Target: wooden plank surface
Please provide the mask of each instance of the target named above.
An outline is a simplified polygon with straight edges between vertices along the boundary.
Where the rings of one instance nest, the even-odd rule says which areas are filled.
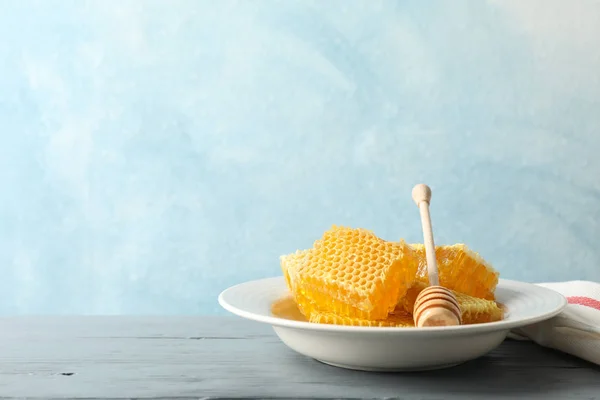
[[[475,398],[589,399],[600,398],[600,368],[569,356],[528,343],[507,341],[497,350],[485,357],[451,369],[416,373],[371,373],[346,370],[328,366],[295,353],[281,343],[270,327],[232,317],[23,317],[0,319],[0,397],[7,398],[230,398],[234,397],[273,398],[383,398],[422,399]]]

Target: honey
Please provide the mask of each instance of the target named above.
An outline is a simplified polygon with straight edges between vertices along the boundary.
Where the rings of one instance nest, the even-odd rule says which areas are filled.
[[[386,318],[406,292],[414,280],[417,273],[418,259],[412,248],[402,241],[397,243],[383,241],[368,230],[339,227],[334,226],[319,239],[311,249],[297,252],[290,256],[284,256],[281,263],[289,286],[303,313],[308,317],[314,312],[329,312],[342,316],[377,320]]]
[[[293,297],[289,295],[286,295],[281,298],[276,300],[271,307],[271,311],[272,315],[281,318],[296,321],[357,326],[400,327],[414,327],[412,314],[400,309],[393,311],[387,318],[380,320],[369,320],[357,318],[344,317],[331,313],[314,313],[310,320],[306,318],[299,308]],[[463,324],[474,324],[501,320],[507,310],[503,305],[493,301],[478,299],[468,296],[455,293],[461,310]]]
[[[439,276],[440,285],[467,295],[490,300],[494,300],[494,291],[499,279],[499,273],[478,254],[469,249],[465,244],[456,244],[452,245],[436,246],[435,250]],[[427,268],[424,245],[420,244],[412,244],[411,246],[415,251],[419,259],[418,278],[421,282],[427,282]]]
[[[412,313],[417,296],[428,284],[424,245],[417,244],[409,245],[402,241],[390,242],[377,237],[373,232],[364,229],[333,226],[322,235],[309,249],[301,250],[280,257],[280,266],[290,294],[272,304],[272,314],[281,318],[325,324],[382,327],[414,327]],[[440,284],[451,290],[456,297],[461,313],[463,325],[497,321],[503,318],[504,310],[495,301],[494,292],[500,275],[483,258],[463,244],[436,247]]]

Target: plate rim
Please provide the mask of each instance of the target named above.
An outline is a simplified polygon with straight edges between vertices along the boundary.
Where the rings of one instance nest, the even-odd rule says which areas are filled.
[[[551,310],[541,314],[514,320],[506,320],[477,324],[455,326],[433,327],[420,328],[416,327],[409,328],[403,327],[370,327],[312,323],[307,321],[297,321],[278,317],[271,315],[263,315],[241,309],[228,303],[225,298],[228,294],[242,286],[262,282],[278,280],[281,285],[285,285],[285,280],[283,276],[271,276],[242,282],[229,287],[219,293],[218,300],[220,306],[229,312],[239,317],[261,323],[269,324],[273,327],[287,328],[314,331],[334,333],[343,333],[397,335],[409,336],[429,334],[435,335],[440,334],[470,334],[509,330],[545,321],[561,313],[568,304],[566,297],[560,293],[552,289],[531,283],[500,278],[498,283],[499,287],[504,285],[531,286],[551,296],[555,296],[556,300],[560,300],[560,305]]]

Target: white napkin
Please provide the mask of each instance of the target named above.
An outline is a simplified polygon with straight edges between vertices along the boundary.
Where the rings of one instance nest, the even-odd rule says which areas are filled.
[[[537,285],[557,291],[566,297],[569,304],[559,315],[548,320],[511,331],[509,338],[519,340],[531,340],[542,346],[559,350],[600,365],[600,284],[587,281],[569,281],[558,283],[541,283]]]

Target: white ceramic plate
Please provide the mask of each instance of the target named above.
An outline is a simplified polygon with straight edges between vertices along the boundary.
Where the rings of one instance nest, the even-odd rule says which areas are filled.
[[[276,317],[271,312],[271,304],[289,293],[283,277],[276,277],[247,282],[228,288],[219,295],[219,304],[230,312],[244,318],[272,325],[276,333],[285,344],[297,352],[325,363],[345,368],[378,371],[426,370],[453,366],[481,356],[496,348],[506,337],[511,329],[546,320],[560,313],[567,303],[562,295],[552,290],[531,284],[501,279],[496,290],[496,299],[508,309],[502,321],[482,324],[447,327],[412,328],[374,327],[359,327],[311,323]]]

